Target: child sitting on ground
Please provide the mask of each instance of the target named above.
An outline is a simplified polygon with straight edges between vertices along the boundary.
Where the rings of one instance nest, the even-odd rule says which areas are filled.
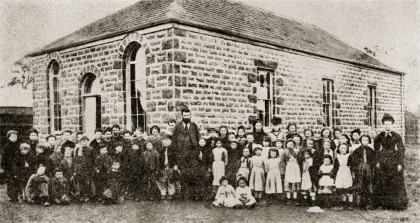
[[[31,175],[26,186],[26,196],[29,204],[43,204],[44,206],[48,206],[50,205],[49,198],[49,190],[48,185],[50,180],[49,179],[45,174],[45,172],[46,168],[42,165],[38,168],[36,173]]]
[[[224,176],[223,175],[220,179],[220,185],[218,188],[216,195],[215,200],[213,203],[214,206],[219,207],[225,207],[232,208],[239,205],[243,205],[235,198],[235,192],[234,188],[230,185],[229,186],[228,178]]]
[[[52,179],[50,183],[51,198],[54,203],[56,204],[60,204],[65,205],[70,203],[70,185],[69,181],[65,178],[64,177],[63,172],[60,168],[55,170],[55,175]]]
[[[246,181],[245,177],[240,177],[237,182],[238,186],[235,193],[237,198],[242,206],[249,207],[254,207],[256,202],[255,198],[252,195],[251,190],[247,185],[247,179]]]

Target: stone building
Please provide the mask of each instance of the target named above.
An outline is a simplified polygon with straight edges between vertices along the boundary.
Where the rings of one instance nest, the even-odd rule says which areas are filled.
[[[261,119],[268,127],[273,116],[282,117],[284,126],[291,122],[297,122],[300,131],[310,126],[318,130],[323,126],[339,127],[345,130],[356,128],[381,127],[380,119],[384,113],[389,113],[395,117],[397,131],[404,133],[404,114],[403,110],[404,90],[404,74],[385,65],[366,54],[350,46],[316,26],[284,18],[237,2],[225,0],[144,0],[97,21],[30,54],[32,71],[34,76],[34,126],[44,134],[59,131],[65,128],[90,133],[97,127],[106,127],[118,123],[126,129],[147,128],[154,124],[163,126],[167,119],[180,117],[180,108],[187,107],[191,109],[193,120],[201,127],[226,125],[232,128],[242,124],[247,126],[252,120]]]

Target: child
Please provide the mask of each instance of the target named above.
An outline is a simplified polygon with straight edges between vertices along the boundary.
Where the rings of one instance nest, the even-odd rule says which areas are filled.
[[[104,199],[101,203],[102,203],[111,204],[109,203],[118,204],[124,201],[122,194],[122,181],[123,173],[119,170],[120,166],[121,165],[117,162],[113,162],[111,169],[107,174],[106,188],[104,192],[103,191]]]
[[[322,156],[329,155],[334,161],[336,153],[332,148],[333,143],[332,140],[328,139],[323,139],[322,142],[322,147],[320,151],[320,155]],[[333,164],[332,162],[331,164]]]
[[[80,145],[77,145],[74,151],[74,171],[75,175],[74,177],[74,181],[76,185],[76,195],[80,201],[89,202],[92,194],[91,181],[93,174],[95,158],[93,155],[93,150],[89,145],[89,138],[83,135],[80,139]]]
[[[249,207],[254,207],[254,206],[256,202],[255,198],[252,195],[251,190],[247,185],[247,181],[244,177],[240,177],[237,182],[238,186],[235,191],[236,197],[239,201],[242,206]]]
[[[212,154],[214,159],[212,166],[213,180],[213,185],[214,187],[213,192],[217,192],[217,188],[220,184],[219,183],[221,177],[225,175],[225,166],[227,165],[228,161],[228,153],[226,149],[222,147],[222,139],[218,138],[216,141],[216,147],[212,150]]]
[[[313,138],[314,137],[314,133],[312,129],[308,128],[310,129],[304,129],[303,134],[304,138],[302,142],[302,145],[303,149],[306,149],[306,143],[309,138]]]
[[[345,144],[341,144],[338,148],[339,148],[338,153],[336,157],[336,159],[334,163],[334,168],[336,173],[335,184],[337,191],[341,196],[342,200],[342,205],[344,208],[347,204],[347,207],[352,207],[353,197],[354,196],[350,193],[350,189],[353,185],[352,175],[351,172],[350,168],[351,160],[349,159],[350,155],[348,152],[349,147]],[[348,197],[348,203],[346,204],[346,201]]]
[[[286,197],[288,199],[287,204],[291,205],[291,191],[293,194],[293,201],[294,199],[296,205],[300,205],[299,204],[297,200],[297,197],[301,181],[301,174],[299,165],[298,160],[298,152],[296,149],[296,142],[291,139],[289,139],[286,143],[286,160],[285,179]]]
[[[349,149],[350,154],[351,154],[355,151],[354,150],[361,146],[360,139],[361,134],[361,130],[360,129],[356,129],[352,131],[350,135],[351,139],[351,147]]]
[[[311,171],[310,171],[313,164],[312,154],[310,150],[304,150],[303,153],[305,159],[302,166],[302,175],[301,190],[304,200],[307,200],[309,195],[311,198],[309,201],[310,204],[315,200],[314,185],[312,184]]]
[[[64,177],[65,178],[71,181],[73,180],[74,172],[74,160],[72,156],[72,149],[69,147],[68,146],[65,150],[63,158],[61,162],[60,167],[62,169]]]
[[[144,195],[147,196],[148,200],[154,200],[157,193],[157,184],[156,186],[157,177],[159,173],[159,156],[158,152],[154,149],[154,140],[152,139],[148,139],[146,143],[146,151],[143,152],[143,157],[142,164],[144,172],[143,177],[143,181]]]
[[[155,125],[150,128],[150,137],[149,135],[148,140],[152,140],[154,145],[153,145],[155,150],[159,150],[162,146],[162,139],[160,135],[160,128],[157,126]]]
[[[266,160],[269,158],[269,152],[271,148],[270,146],[271,142],[269,137],[267,136],[263,138],[263,143],[262,141],[263,145],[261,155],[265,161]]]
[[[26,195],[28,202],[28,203],[32,204],[37,203],[43,204],[44,206],[48,206],[50,205],[49,198],[49,189],[48,187],[49,179],[45,174],[45,170],[46,170],[44,166],[40,166],[37,170],[35,174],[32,174],[27,183],[26,188]]]
[[[218,134],[217,130],[214,128],[208,128],[207,131],[209,134],[209,138],[208,136],[207,142],[206,142],[209,147],[212,148],[216,147],[216,141]]]
[[[47,142],[49,145],[52,152],[53,154],[54,152],[57,148],[58,147],[60,147],[57,144],[57,140],[55,135],[48,135],[46,138]],[[61,153],[61,149],[59,148],[57,149],[60,149],[60,153],[62,154],[64,153]]]
[[[27,182],[32,173],[32,170],[30,166],[31,160],[30,154],[29,153],[30,149],[30,145],[26,143],[22,143],[20,146],[20,154],[17,154],[17,156],[14,163],[13,162],[12,173],[14,179],[12,184],[7,184],[9,185],[7,186],[12,188],[14,192],[11,198],[15,200],[16,198],[18,199],[20,203],[22,203],[24,199],[24,190]]]
[[[159,165],[160,165],[159,169],[161,170],[157,183],[161,193],[161,200],[172,200],[173,196],[175,193],[175,174],[173,168],[176,163],[176,155],[171,145],[171,140],[168,138],[164,138],[162,141],[162,146],[158,152],[160,156],[159,157]]]
[[[49,157],[53,166],[54,167],[51,167],[55,169],[60,167],[61,162],[63,158],[63,154],[61,152],[61,148],[57,146],[58,147],[53,147],[54,149],[54,151],[50,157]]]
[[[277,149],[279,153],[280,165],[280,172],[283,183],[284,181],[285,176],[286,160],[286,152],[284,148],[283,149],[283,144],[281,140],[277,140],[275,143],[275,149]]]
[[[239,203],[238,201],[235,197],[235,191],[233,187],[228,183],[228,178],[224,176],[219,179],[219,185],[216,196],[215,195],[215,200],[213,203],[214,206],[219,207],[225,207],[232,208],[240,204]]]
[[[237,133],[236,137],[238,142],[238,145],[242,150],[247,142],[245,131],[245,127],[241,125],[241,126],[238,127]]]
[[[332,157],[329,155],[324,155],[323,161],[323,165],[320,167],[319,174],[321,177],[319,181],[319,187],[320,185],[319,192],[321,194],[331,194],[333,190],[334,184],[334,180],[333,178],[334,174],[333,170],[334,166],[332,164]]]
[[[366,209],[370,208],[372,201],[372,196],[373,170],[376,160],[375,152],[372,148],[368,146],[371,142],[371,138],[367,135],[361,135],[361,146],[354,151],[351,155],[351,163],[354,179],[354,184],[356,188],[357,195],[360,201],[359,205],[362,209]]]
[[[208,193],[212,184],[211,174],[212,172],[212,166],[213,158],[212,151],[204,138],[200,138],[198,144],[198,149],[200,152],[198,159],[199,163],[197,173],[197,177],[202,180],[197,180],[196,189],[194,193],[197,199],[213,199],[212,194]],[[173,172],[180,178],[178,171]],[[176,184],[180,184],[179,179],[178,179]]]
[[[248,148],[251,154],[254,154],[254,150],[256,146],[256,144],[254,142],[254,137],[253,133],[248,133],[247,132],[246,137],[247,142],[244,148]]]
[[[233,141],[230,141],[229,151],[228,152],[230,161],[226,167],[226,175],[228,178],[230,182],[235,182],[232,186],[236,186],[236,173],[239,167],[238,164],[239,159],[240,161],[241,155],[242,155],[240,150],[238,148],[238,143],[236,140],[236,138],[234,138]]]
[[[36,171],[41,165],[45,167],[45,173],[48,177],[49,176],[51,175],[53,171],[53,167],[52,162],[49,157],[47,157],[44,153],[45,146],[42,144],[38,144],[36,147],[36,155],[32,158],[32,162],[31,166],[33,167],[33,173],[36,172]]]
[[[35,155],[36,147],[39,143],[39,139],[38,132],[36,129],[32,128],[29,131],[29,139],[28,143],[30,146],[31,147],[30,152],[29,152],[31,156],[33,156]],[[43,152],[48,156],[50,155],[48,150]]]
[[[141,188],[142,182],[142,161],[143,151],[138,144],[132,144],[132,149],[128,151],[128,176],[129,180],[127,181],[128,185],[128,198],[133,199],[137,202],[141,200],[140,199],[142,194]]]
[[[329,141],[330,143],[330,149],[334,151],[334,152],[336,151],[336,147],[334,142],[331,140],[333,139],[331,131],[329,128],[326,127],[321,130],[321,139],[319,140],[319,144],[318,148],[322,148],[325,141]],[[332,156],[333,158],[334,161],[334,156]]]
[[[94,157],[97,157],[100,153],[101,146],[100,145],[104,143],[103,140],[103,134],[101,129],[96,129],[94,132],[95,138],[90,142],[89,146],[92,147],[94,155]]]
[[[105,144],[101,144],[98,146],[102,147],[100,150],[100,154],[96,157],[94,165],[95,171],[94,180],[95,190],[95,194],[99,200],[97,201],[101,202],[101,198],[104,191],[104,187],[106,184],[107,179],[107,175],[110,170],[113,163],[112,159],[108,154],[107,148]]]
[[[336,147],[337,149],[340,143],[340,139],[342,135],[343,134],[341,129],[337,128],[333,130],[333,141]]]
[[[270,137],[270,141],[273,142],[275,142],[279,140],[283,140],[284,136],[284,133],[281,132],[280,126],[282,121],[281,118],[277,117],[273,117],[271,121],[271,122],[273,126],[272,132],[268,135]]]
[[[239,163],[239,169],[237,174],[237,178],[244,177],[248,182],[250,171],[250,152],[248,148],[245,148],[241,151],[243,152],[243,156],[240,158]]]
[[[7,141],[2,149],[3,154],[1,154],[1,166],[0,171],[3,170],[7,181],[7,194],[10,199],[10,201],[18,201],[17,193],[16,192],[14,187],[9,185],[14,185],[14,180],[12,172],[13,166],[14,161],[15,163],[15,159],[20,151],[19,147],[19,143],[17,141],[17,131],[11,130],[9,132],[8,130],[6,137],[7,137]]]
[[[313,203],[315,201],[316,197],[316,192],[318,189],[318,184],[319,180],[318,175],[319,168],[322,164],[323,160],[321,159],[323,158],[317,150],[316,151],[315,144],[313,138],[308,138],[306,142],[306,150],[310,152],[310,156],[312,160],[312,165],[308,167],[309,173],[311,179],[312,187],[312,191],[310,192],[311,200]]]
[[[258,201],[262,198],[262,194],[264,190],[265,177],[264,164],[264,160],[262,156],[261,155],[262,150],[261,146],[256,146],[255,149],[255,154],[250,160],[250,167],[251,171],[250,176],[250,180],[249,187],[250,187],[253,192],[254,190],[256,200]]]
[[[282,166],[280,157],[279,156],[279,152],[278,150],[273,148],[269,150],[269,156],[270,156],[265,162],[264,160],[265,167],[266,173],[267,171],[267,176],[265,189],[265,193],[270,195],[274,195],[283,193],[283,184],[281,176],[281,166]],[[271,196],[271,202],[273,201],[274,196]]]
[[[70,203],[70,186],[69,181],[63,176],[63,172],[60,168],[55,170],[55,175],[52,179],[50,183],[51,197],[52,201],[56,204],[61,204],[65,205]]]
[[[285,137],[285,140],[292,139],[293,135],[297,133],[297,124],[295,123],[289,123],[286,129],[288,130],[288,131]]]
[[[222,147],[225,148],[227,148],[229,145],[229,140],[228,135],[229,137],[229,132],[227,126],[221,126],[219,129],[219,137],[222,143]]]
[[[256,145],[257,144],[262,144],[263,138],[268,135],[264,132],[263,128],[262,123],[260,120],[258,120],[254,123],[253,128],[253,133]]]

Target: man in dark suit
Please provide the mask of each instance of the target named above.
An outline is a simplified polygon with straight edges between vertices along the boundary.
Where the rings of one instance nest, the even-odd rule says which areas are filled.
[[[203,182],[200,177],[203,173],[200,173],[199,165],[201,165],[200,159],[203,159],[198,148],[198,141],[200,137],[199,129],[196,124],[191,122],[191,113],[189,109],[183,109],[181,112],[182,117],[182,121],[176,124],[174,128],[172,137],[173,145],[177,158],[177,163],[178,165],[174,167],[175,170],[179,169],[181,176],[182,185],[183,191],[182,193],[184,198],[192,198],[198,200],[201,196],[199,191]]]

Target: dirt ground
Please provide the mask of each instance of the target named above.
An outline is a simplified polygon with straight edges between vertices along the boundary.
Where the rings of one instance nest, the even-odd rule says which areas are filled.
[[[332,222],[420,222],[420,203],[419,199],[420,187],[420,146],[407,146],[406,157],[406,164],[405,176],[407,192],[409,200],[409,208],[403,211],[375,210],[371,211],[353,210],[337,211],[326,208],[325,213],[306,213],[307,207],[286,206],[281,204],[273,206],[262,206],[249,210],[235,210],[219,208],[211,208],[206,202],[189,202],[173,201],[169,202],[151,201],[137,202],[127,201],[119,205],[110,205],[106,206],[98,204],[74,204],[67,206],[52,206],[48,207],[11,203],[7,201],[4,185],[0,187],[0,222],[4,223],[13,222],[64,222],[68,223],[77,222],[192,222],[196,223],[219,222]]]

